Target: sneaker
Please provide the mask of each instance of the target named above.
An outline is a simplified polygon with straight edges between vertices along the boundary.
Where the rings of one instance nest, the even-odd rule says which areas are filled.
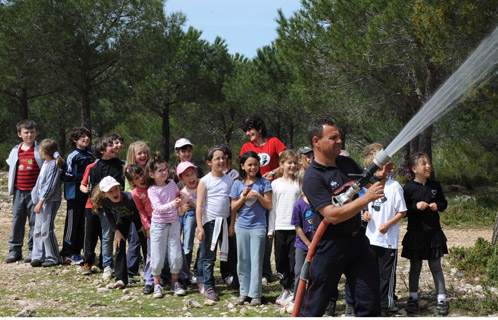
[[[98,266],[92,265],[91,268],[91,272],[94,273],[100,273],[101,271],[101,270]]]
[[[24,258],[24,263],[30,263],[31,261],[31,252],[27,253],[29,254]]]
[[[38,260],[34,259],[36,260],[31,260],[30,264],[31,264],[32,267],[40,267],[42,264],[42,262]]]
[[[42,263],[42,266],[45,267],[53,267],[57,265],[57,263],[52,261],[46,261]]]
[[[185,290],[191,290],[193,289],[193,285],[191,281],[189,280],[191,279],[186,279],[184,282],[184,286]]]
[[[172,281],[171,284],[171,292],[176,296],[183,296],[185,295],[185,291],[184,290],[178,281]]]
[[[268,286],[268,279],[265,277],[263,277],[262,280],[262,285],[264,286]]]
[[[209,300],[218,301],[219,301],[219,297],[217,293],[215,292],[214,288],[207,288],[209,289],[205,289],[204,295],[205,299]]]
[[[69,258],[71,261],[71,265],[77,265],[83,262],[83,257],[81,255],[77,254],[74,254],[69,257]]]
[[[262,304],[261,298],[252,298],[251,302],[250,303],[251,306],[258,306]]]
[[[131,275],[129,275],[128,278],[128,283],[136,283],[139,281],[137,280]]]
[[[381,312],[380,316],[383,317],[389,317],[390,315],[389,310],[386,308],[381,308]]]
[[[198,283],[198,289],[200,294],[204,294],[205,291],[203,283],[201,282],[202,283]]]
[[[328,316],[335,317],[336,303],[336,301],[330,301],[328,305],[324,314],[326,316]]]
[[[197,284],[197,278],[194,274],[191,278],[191,283],[193,284]]]
[[[85,263],[81,270],[81,274],[84,275],[90,275],[91,273],[91,268],[89,264],[87,263]]]
[[[284,305],[289,296],[290,292],[288,289],[284,289],[278,298],[276,299],[275,304],[280,305]]]
[[[282,303],[284,306],[288,304],[294,300],[294,292],[292,290],[288,290],[289,292],[289,293],[287,297],[288,298],[283,299]]]
[[[388,311],[391,313],[397,313],[399,312],[399,308],[397,307],[396,303],[392,303],[394,304],[392,306],[388,308]]]
[[[108,266],[104,268],[104,271],[102,277],[105,280],[110,280],[112,277],[112,268],[109,266]]]
[[[438,303],[434,311],[434,315],[439,316],[445,316],[449,314],[449,302],[438,302]]]
[[[233,281],[233,277],[234,276],[231,275],[227,276],[224,280],[225,284],[229,287],[232,285]]]
[[[152,294],[154,291],[154,286],[152,285],[145,285],[142,291],[144,295]]]
[[[418,300],[411,297],[410,296],[407,302],[406,310],[407,314],[413,314],[417,312],[418,310]]]
[[[6,263],[13,263],[18,261],[22,259],[23,258],[19,255],[15,255],[14,253],[12,254],[9,253],[8,257],[5,260]]]
[[[236,301],[235,304],[238,305],[244,305],[245,302],[249,300],[248,296],[239,296]]]
[[[155,283],[154,288],[153,298],[161,298],[163,297],[162,288],[160,284],[156,284]]]
[[[115,282],[114,287],[116,289],[120,289],[125,287],[125,283],[121,280],[119,280]]]
[[[345,315],[347,317],[355,317],[354,307],[353,304],[346,302]]]

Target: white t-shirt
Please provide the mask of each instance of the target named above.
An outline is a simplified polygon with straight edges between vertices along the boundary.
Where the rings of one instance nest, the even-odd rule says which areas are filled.
[[[234,179],[224,173],[221,178],[213,177],[210,172],[201,179],[204,183],[206,187],[206,194],[205,203],[202,220],[203,225],[206,223],[219,217],[224,218],[228,218],[230,214],[230,201],[229,196]]]
[[[269,223],[268,234],[273,234],[275,230],[295,230],[295,226],[292,225],[291,222],[294,205],[297,201],[301,193],[297,179],[293,182],[287,182],[280,178],[275,180],[271,183],[272,193],[272,209],[269,215]]]
[[[389,179],[386,182],[384,189],[385,196],[368,204],[368,210],[372,219],[368,223],[366,231],[366,236],[370,239],[370,244],[390,249],[398,249],[399,226],[399,222],[389,228],[385,234],[382,234],[379,230],[382,224],[393,218],[398,213],[408,211],[404,200],[403,189],[397,181]]]

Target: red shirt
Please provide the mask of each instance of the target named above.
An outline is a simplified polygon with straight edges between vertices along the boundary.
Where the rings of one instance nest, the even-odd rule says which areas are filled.
[[[88,185],[89,183],[88,181],[90,169],[95,165],[97,164],[98,160],[88,165],[85,169],[85,171],[82,179],[81,184]],[[85,208],[92,208],[91,193],[91,191],[88,195],[88,199],[86,203]]]
[[[32,190],[36,183],[38,176],[40,172],[40,169],[36,161],[34,151],[35,151],[35,147],[34,143],[28,150],[22,150],[23,142],[19,147],[18,154],[17,173],[15,183],[15,187],[21,190],[25,190],[27,191]]]
[[[245,152],[254,151],[259,155],[260,159],[260,170],[262,175],[265,175],[266,173],[278,168],[279,164],[278,159],[280,153],[286,149],[286,147],[278,138],[272,137],[274,138],[268,138],[265,144],[261,146],[256,146],[253,142],[249,142],[243,145],[239,155],[239,159]]]

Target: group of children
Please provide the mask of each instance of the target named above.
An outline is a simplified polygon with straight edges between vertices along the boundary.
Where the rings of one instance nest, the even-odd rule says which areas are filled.
[[[215,146],[207,151],[205,158],[209,171],[205,176],[201,167],[191,162],[193,144],[183,137],[175,143],[176,164],[172,167],[158,154],[152,155],[146,143],[140,140],[129,145],[125,163],[117,157],[125,144],[122,136],[115,134],[98,139],[89,152],[90,134],[84,127],[75,128],[69,135],[69,141],[74,149],[65,160],[59,155],[57,142],[45,138],[39,145],[36,141],[36,122],[24,120],[17,124],[18,136],[24,141],[12,150],[7,161],[9,165],[9,194],[14,196],[14,211],[7,263],[21,260],[25,222],[29,219],[31,229],[27,255],[24,260],[34,267],[51,267],[63,263],[82,264],[81,273],[87,275],[103,270],[103,277],[110,280],[115,272],[114,288],[122,288],[135,280],[141,258],[145,260],[143,293],[162,298],[165,279],[171,280],[170,291],[182,297],[195,281],[206,299],[219,301],[215,286],[214,270],[218,245],[220,249],[219,260],[226,262],[231,251],[236,249],[236,272],[230,276],[238,279],[240,293],[236,303],[262,304],[262,276],[266,237],[275,239],[275,261],[282,291],[275,303],[282,305],[292,305],[297,291],[298,278],[314,233],[310,205],[302,191],[302,178],[313,157],[313,150],[306,146],[297,152],[287,149],[279,154],[279,175],[269,178],[263,177],[260,170],[260,157],[255,151],[247,151],[241,155],[239,172],[231,168],[231,150],[226,146]],[[447,205],[440,184],[430,178],[432,168],[428,157],[421,153],[412,157],[408,173],[410,180],[403,189],[394,179],[385,180],[385,197],[369,204],[363,214],[371,249],[378,258],[381,304],[384,316],[396,310],[394,290],[399,228],[398,222],[407,214],[408,218],[408,231],[403,241],[402,257],[410,259],[410,294],[406,312],[415,313],[418,307],[418,281],[423,260],[428,260],[436,285],[438,303],[435,314],[449,314],[440,259],[447,252],[446,239],[441,229],[438,212],[445,210]],[[61,252],[54,232],[54,220],[61,201],[61,182],[68,205]],[[366,147],[364,166],[368,167],[382,147],[379,143]],[[194,264],[195,275],[191,276],[194,236],[200,241]],[[101,242],[100,261],[96,261],[95,249],[99,238]],[[379,169],[393,171],[395,167],[391,163]],[[235,249],[228,241],[235,236]]]

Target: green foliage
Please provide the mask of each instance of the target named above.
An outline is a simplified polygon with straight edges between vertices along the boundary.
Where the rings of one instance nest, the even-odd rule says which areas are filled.
[[[466,201],[459,199],[449,199],[449,205],[446,211],[440,213],[441,223],[448,226],[465,225],[486,226],[493,225],[496,213],[496,208],[498,208],[498,199],[494,196],[479,196],[475,198],[471,198]]]

